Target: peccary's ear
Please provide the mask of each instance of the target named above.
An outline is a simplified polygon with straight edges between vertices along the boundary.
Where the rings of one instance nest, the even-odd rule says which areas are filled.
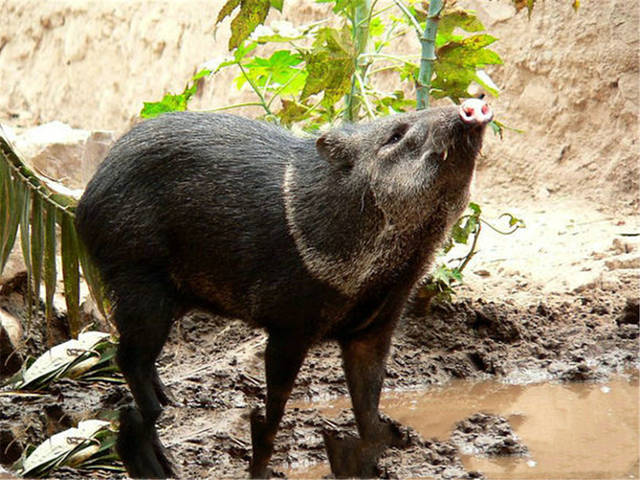
[[[316,141],[316,149],[322,157],[330,163],[339,168],[349,168],[353,166],[354,161],[356,154],[353,141],[347,133],[336,131],[330,131],[320,136]]]

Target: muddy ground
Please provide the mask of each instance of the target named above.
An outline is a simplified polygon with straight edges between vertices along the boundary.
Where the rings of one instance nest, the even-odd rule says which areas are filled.
[[[638,302],[631,296],[593,291],[565,297],[563,302],[539,300],[523,307],[504,302],[460,297],[452,303],[433,305],[428,313],[418,301],[409,305],[396,334],[388,363],[385,390],[425,389],[457,379],[482,380],[493,379],[514,384],[546,381],[569,382],[599,382],[618,374],[638,377]],[[195,313],[178,322],[159,361],[161,374],[175,398],[174,405],[166,410],[160,421],[160,435],[171,454],[181,477],[245,477],[250,456],[249,411],[264,402],[262,355],[266,338],[261,331],[251,329],[241,322]],[[330,418],[308,403],[347,394],[336,345],[327,344],[314,347],[303,367],[276,441],[272,466],[276,476],[296,475],[296,471],[318,464],[327,464],[321,432],[356,433],[351,411],[345,409]],[[125,385],[103,384],[86,385],[69,380],[59,381],[47,396],[38,398],[0,397],[0,440],[6,469],[26,445],[41,442],[47,436],[76,424],[80,420],[99,416],[113,419],[113,411],[131,400]],[[527,449],[505,419],[478,412],[456,427],[448,441],[423,438],[409,427],[400,427],[410,442],[406,449],[389,449],[379,460],[378,475],[384,478],[426,477],[431,478],[484,478],[482,472],[466,471],[459,454],[470,443],[477,455],[526,455]],[[0,299],[3,307],[18,314],[17,292]],[[58,475],[68,478],[85,477],[88,473],[64,467]],[[34,352],[41,348],[35,335],[27,349]],[[90,476],[108,476],[113,474],[91,472]]]

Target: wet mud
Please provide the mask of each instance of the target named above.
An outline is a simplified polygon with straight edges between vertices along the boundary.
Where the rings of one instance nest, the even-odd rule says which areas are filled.
[[[487,382],[506,388],[519,388],[524,393],[541,385],[603,385],[615,377],[625,382],[638,377],[638,329],[637,300],[616,295],[565,297],[562,302],[539,302],[526,306],[464,298],[449,304],[433,305],[428,313],[416,304],[409,306],[397,331],[388,363],[381,411],[398,421],[410,442],[406,448],[389,448],[379,459],[377,474],[383,478],[508,478],[492,467],[503,458],[525,467],[537,457],[529,440],[518,433],[523,423],[517,412],[506,414],[475,401],[487,397],[477,388]],[[159,422],[160,435],[181,477],[246,477],[251,451],[248,415],[253,407],[264,405],[263,354],[266,336],[241,322],[195,313],[177,323],[159,361],[161,375],[174,397],[174,403],[165,410]],[[356,431],[349,404],[337,346],[329,343],[315,347],[305,361],[275,443],[275,452],[271,463],[275,477],[320,478],[330,474],[321,433],[329,431],[355,435]],[[131,400],[126,386],[103,383],[90,385],[64,379],[44,396],[0,396],[0,450],[11,453],[0,458],[5,468],[27,447],[86,418],[114,418],[114,411]],[[438,418],[450,410],[457,412],[443,424],[418,425],[412,418]],[[63,478],[81,478],[87,474],[67,467],[58,473]],[[435,411],[418,396],[432,393],[430,401]],[[446,390],[460,381],[466,390]],[[527,412],[543,419],[545,412]],[[636,401],[631,393],[623,403]],[[637,380],[629,391],[637,393]],[[590,422],[589,415],[583,412],[585,424]],[[444,403],[433,402],[442,396]],[[574,423],[565,428],[578,429]]]

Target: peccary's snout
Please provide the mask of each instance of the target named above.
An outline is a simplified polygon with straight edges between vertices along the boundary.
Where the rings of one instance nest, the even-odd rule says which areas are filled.
[[[493,113],[488,104],[484,100],[474,98],[463,101],[459,108],[459,115],[463,122],[468,125],[475,125],[480,126],[485,125],[493,119]]]

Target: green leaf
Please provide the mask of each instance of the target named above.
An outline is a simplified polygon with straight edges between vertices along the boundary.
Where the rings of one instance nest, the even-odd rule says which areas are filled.
[[[485,28],[481,21],[471,11],[460,9],[456,9],[447,11],[442,15],[438,24],[438,34],[446,38],[451,37],[455,28],[459,28],[467,32],[477,32],[485,30]]]
[[[376,111],[380,116],[384,116],[395,113],[407,111],[409,109],[415,109],[416,103],[416,99],[406,99],[402,90],[397,90],[390,94],[375,99]]]
[[[78,246],[78,255],[84,278],[97,307],[103,316],[107,317],[107,308],[103,285],[101,280],[99,271],[93,262],[88,253],[85,246],[77,236],[76,239]]]
[[[5,243],[7,243],[10,236],[11,210],[13,195],[11,172],[10,166],[5,162],[4,157],[0,162],[0,273],[3,269],[5,264],[3,255]]]
[[[4,244],[4,248],[1,252],[0,265],[0,272],[5,265],[14,246],[22,211],[22,203],[24,199],[24,191],[25,187],[22,182],[16,180],[11,183],[11,200],[9,206],[9,220],[7,234]]]
[[[482,211],[480,206],[476,203],[472,202],[470,202],[468,206],[469,209],[471,209],[474,215],[478,216],[480,215]]]
[[[75,339],[78,335],[80,330],[79,295],[79,272],[78,245],[75,227],[73,221],[73,217],[64,211],[61,217],[61,245],[62,267],[64,289],[64,293],[71,336]]]
[[[339,14],[348,10],[348,11],[353,12],[357,8],[365,4],[365,0],[316,0],[316,3],[335,3],[333,10],[334,13]]]
[[[169,93],[165,94],[162,100],[158,102],[145,102],[140,114],[141,118],[152,118],[164,113],[176,111],[185,111],[191,98],[197,91],[200,79],[212,73],[207,69],[203,69],[196,73],[187,84],[181,94],[173,94]]]
[[[369,33],[370,37],[379,37],[385,33],[387,27],[379,17],[374,17],[369,24]]]
[[[340,31],[330,28],[325,28],[318,31],[312,51],[304,54],[307,66],[308,75],[300,99],[303,101],[312,95],[323,92],[323,105],[327,106],[335,104],[350,90],[352,76],[355,71],[355,59],[356,53],[348,30],[344,29]]]
[[[31,192],[30,188],[25,188],[24,191],[23,205],[20,219],[20,226],[21,244],[23,256],[27,272],[27,284],[28,286],[26,294],[27,319],[30,321],[32,313],[33,298],[32,295],[32,277],[30,241],[30,223],[31,201]]]
[[[239,89],[248,81],[264,90],[276,92],[280,95],[297,95],[303,88],[307,74],[306,71],[296,67],[303,62],[303,57],[299,54],[293,54],[288,50],[280,50],[273,53],[270,58],[255,57],[249,62],[244,65],[244,74],[236,78],[236,83]]]
[[[42,276],[42,271],[44,251],[44,237],[43,214],[43,200],[39,194],[33,194],[31,212],[32,212],[31,229],[31,244],[30,246],[33,283],[34,301],[38,307],[40,299],[40,287]]]
[[[280,12],[282,12],[284,0],[270,0],[270,5],[271,7],[276,9]]]
[[[223,6],[219,12],[216,21],[216,25],[223,21],[226,17],[231,15],[236,8],[240,5],[240,0],[228,0]]]
[[[268,14],[271,4],[270,0],[240,0],[240,9],[234,18],[231,23],[231,36],[229,40],[228,47],[230,51],[240,46],[249,36],[259,24],[263,24]],[[232,0],[236,6],[238,2]],[[215,23],[219,23],[221,17],[219,16],[219,20]]]
[[[54,310],[53,307],[53,302],[56,284],[56,208],[50,203],[46,201],[45,208],[44,239],[44,272],[45,294],[45,314],[46,318],[48,335],[52,335],[52,326]]]
[[[457,102],[461,98],[468,96],[468,87],[474,81],[480,83],[493,94],[497,94],[496,90],[492,88],[478,76],[478,70],[489,64],[502,64],[502,60],[497,53],[485,47],[496,41],[496,38],[485,34],[469,36],[461,41],[450,41],[437,50],[437,59],[435,63],[435,69],[436,75],[432,82],[432,96],[439,98],[447,96]]]
[[[310,109],[310,106],[293,101],[282,99],[281,101],[282,105],[282,109],[276,113],[277,116],[280,120],[281,125],[287,126],[305,119]]]

